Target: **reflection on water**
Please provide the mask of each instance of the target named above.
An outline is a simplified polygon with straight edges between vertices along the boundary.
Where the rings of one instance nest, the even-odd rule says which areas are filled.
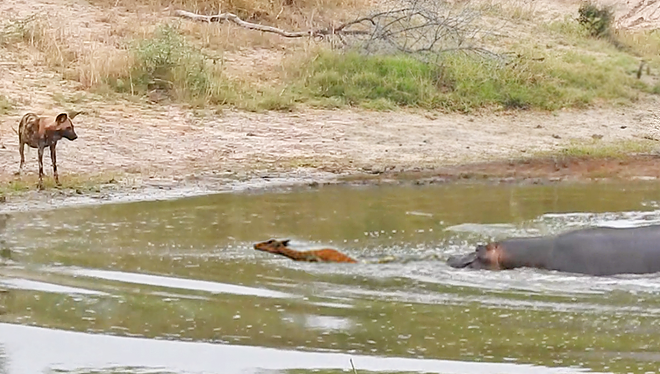
[[[45,292],[78,294],[99,295],[107,295],[107,293],[75,287],[70,287],[49,283],[19,278],[8,278],[6,279],[0,279],[0,285],[6,287],[25,290],[31,290]]]
[[[0,374],[7,374],[9,373],[7,360],[7,356],[5,353],[3,344],[0,344]]]
[[[642,183],[633,185],[515,186],[450,186],[358,188],[330,187],[286,193],[228,194],[169,201],[108,205],[13,214],[4,233],[13,261],[0,262],[0,287],[11,291],[0,295],[0,345],[8,356],[0,360],[10,374],[29,374],[51,370],[86,372],[127,368],[128,372],[252,372],[268,370],[308,373],[314,370],[349,370],[348,358],[354,358],[359,372],[375,371],[448,373],[453,372],[576,372],[578,368],[601,372],[651,372],[657,369],[660,345],[660,275],[596,277],[528,269],[494,272],[451,269],[443,262],[448,256],[473,250],[475,243],[512,236],[541,235],[595,225],[626,227],[660,222],[658,184]],[[358,265],[300,263],[252,250],[252,243],[269,238],[291,238],[295,248],[332,246],[364,261]],[[394,261],[380,264],[376,260],[392,257]]]
[[[304,368],[309,370],[332,369],[349,369],[350,359],[363,371],[386,372],[408,371],[413,372],[455,374],[522,373],[526,374],[543,373],[575,373],[579,370],[555,369],[529,365],[518,365],[503,363],[475,363],[427,359],[373,357],[325,352],[305,352],[255,347],[140,339],[76,333],[4,324],[0,324],[0,336],[6,336],[5,343],[16,364],[15,372],[40,373],[46,370],[70,371],[82,368],[111,368],[115,366],[137,368],[165,368],[170,372],[196,373],[220,372],[224,374],[254,373],[264,370],[288,370]]]
[[[288,298],[294,296],[286,293],[255,288],[213,282],[185,279],[142,274],[111,271],[83,269],[67,269],[62,271],[77,277],[89,277],[138,284],[190,290],[206,291],[213,293],[227,293],[239,295],[250,295],[262,297]]]

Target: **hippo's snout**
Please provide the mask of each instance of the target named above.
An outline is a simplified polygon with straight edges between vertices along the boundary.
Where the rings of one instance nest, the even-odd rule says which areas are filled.
[[[469,266],[473,264],[477,259],[477,252],[472,252],[468,254],[461,256],[453,256],[448,259],[447,262],[448,265],[454,268],[464,268]]]

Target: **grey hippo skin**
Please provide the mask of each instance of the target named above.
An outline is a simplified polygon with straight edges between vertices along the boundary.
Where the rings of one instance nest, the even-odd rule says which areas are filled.
[[[478,246],[475,251],[463,256],[454,256],[448,259],[447,264],[455,268],[464,268],[498,270],[526,267],[602,276],[618,274],[640,274],[660,272],[660,224],[635,228],[610,228],[600,227],[577,230],[550,237],[513,238]]]

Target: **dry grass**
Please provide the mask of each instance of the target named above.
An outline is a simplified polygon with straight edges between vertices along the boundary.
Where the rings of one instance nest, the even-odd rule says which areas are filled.
[[[533,21],[538,18],[537,5],[533,0],[516,0],[505,2],[494,0],[487,0],[478,2],[478,9],[485,15],[487,15],[511,21]]]
[[[4,28],[1,39],[3,47],[20,49],[24,46],[28,47],[25,51],[38,53],[35,59],[53,70],[63,74],[64,78],[80,82],[85,90],[96,86],[109,76],[121,75],[126,68],[128,57],[126,51],[118,48],[112,44],[107,44],[100,40],[88,37],[84,38],[77,34],[75,27],[69,27],[61,22],[58,16],[44,14],[10,21]]]
[[[346,16],[354,17],[356,9],[366,8],[367,0],[229,0],[225,2],[220,2],[213,0],[89,0],[92,4],[108,8],[120,6],[133,10],[145,9],[152,12],[158,12],[168,7],[172,9],[181,9],[206,14],[213,14],[221,12],[231,12],[246,20],[273,25],[286,26],[294,28],[308,28],[325,22],[336,21],[342,21]]]
[[[34,15],[24,19],[13,20],[6,24],[3,30],[2,37],[2,43],[3,47],[7,47],[18,42],[22,42],[30,47],[34,48],[43,53],[43,60],[47,66],[54,68],[59,68],[67,66],[76,59],[76,55],[68,46],[68,40],[70,39],[66,34],[66,29],[58,25],[53,23],[49,17]]]
[[[636,54],[649,61],[660,64],[660,34],[656,31],[621,31],[616,33],[616,38],[623,44],[627,46]]]

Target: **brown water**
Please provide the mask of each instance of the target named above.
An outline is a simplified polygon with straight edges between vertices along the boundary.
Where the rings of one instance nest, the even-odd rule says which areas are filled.
[[[9,290],[0,294],[0,374],[29,374],[56,371],[83,373],[251,373],[255,372],[336,373],[351,369],[350,358],[359,372],[495,373],[656,372],[660,366],[660,275],[592,277],[528,269],[498,272],[450,269],[444,262],[449,255],[471,251],[476,243],[495,238],[556,233],[574,228],[598,225],[629,226],[660,222],[660,184],[638,183],[627,185],[600,184],[563,186],[450,186],[358,188],[338,187],[253,194],[226,194],[167,201],[94,206],[12,214],[6,224],[5,245],[11,249],[11,260],[0,261],[0,286]],[[274,237],[289,237],[298,249],[331,246],[367,262],[355,265],[298,263],[252,250],[252,243]],[[372,262],[391,257],[395,261],[382,264]]]

